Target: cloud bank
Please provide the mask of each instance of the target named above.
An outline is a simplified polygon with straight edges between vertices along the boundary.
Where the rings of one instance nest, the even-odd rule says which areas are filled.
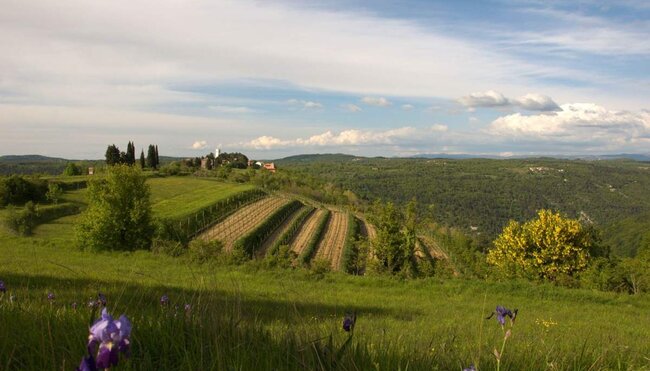
[[[456,100],[461,104],[469,108],[484,107],[519,107],[531,111],[558,111],[562,109],[549,97],[541,94],[529,93],[519,98],[513,99],[507,98],[502,94],[493,90],[489,90],[485,92],[472,93]]]

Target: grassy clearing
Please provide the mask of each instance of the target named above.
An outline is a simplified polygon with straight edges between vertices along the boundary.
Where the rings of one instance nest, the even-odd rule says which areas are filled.
[[[217,201],[236,194],[240,192],[255,188],[251,185],[246,185],[225,183],[210,179],[206,179],[182,177],[168,177],[164,178],[150,178],[147,183],[151,186],[151,199],[154,215],[158,217],[171,218],[176,218],[190,214],[196,210],[210,205]]]
[[[431,280],[401,281],[387,278],[351,276],[337,273],[315,276],[304,270],[263,270],[253,263],[241,267],[192,265],[183,260],[154,255],[147,252],[94,254],[75,250],[70,242],[73,218],[67,217],[40,227],[36,237],[19,238],[0,230],[2,257],[0,276],[16,299],[13,304],[8,301],[9,292],[0,301],[0,368],[9,370],[50,369],[70,369],[76,366],[84,352],[90,310],[83,305],[100,290],[109,298],[109,310],[115,314],[125,313],[133,322],[133,357],[119,368],[128,370],[173,369],[189,370],[200,369],[332,369],[330,362],[319,357],[327,337],[331,335],[336,348],[348,337],[340,328],[345,311],[356,310],[359,317],[352,344],[338,362],[338,369],[421,370],[458,370],[478,361],[481,369],[493,369],[495,364],[491,349],[501,343],[502,331],[495,321],[482,319],[498,304],[520,309],[520,313],[503,357],[502,370],[551,370],[650,369],[650,345],[646,340],[650,335],[650,297],[565,289],[522,282],[439,281]],[[162,309],[157,300],[164,294],[170,295],[172,306]],[[56,293],[56,302],[50,305],[45,298],[48,292]],[[191,315],[186,316],[181,309],[186,302],[192,305]],[[81,304],[76,312],[69,307],[72,301]],[[546,327],[541,320],[558,323]],[[174,304],[180,304],[180,312],[175,311]]]

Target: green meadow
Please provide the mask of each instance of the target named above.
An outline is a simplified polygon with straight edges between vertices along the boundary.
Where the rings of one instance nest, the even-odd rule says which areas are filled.
[[[502,353],[501,370],[650,370],[650,299],[645,295],[628,295],[558,287],[521,281],[487,281],[456,279],[433,279],[403,280],[388,277],[354,276],[336,272],[318,272],[305,269],[269,269],[259,260],[240,265],[194,263],[184,257],[174,258],[145,251],[90,253],[77,249],[74,238],[75,216],[67,216],[37,227],[32,237],[19,237],[0,226],[1,261],[0,276],[9,290],[0,296],[0,370],[72,370],[85,354],[89,323],[100,314],[86,305],[101,292],[108,298],[108,310],[116,317],[123,313],[133,322],[131,358],[120,361],[117,370],[460,370],[473,364],[481,371],[497,368],[493,348],[501,349],[504,331],[494,318],[485,319],[499,304],[520,311],[513,326],[505,325],[512,333]],[[154,214],[179,215],[251,187],[190,178],[150,178]],[[342,330],[344,314],[353,312],[359,317],[352,335]],[[80,202],[83,190],[67,192],[64,198]],[[170,305],[160,305],[161,295],[169,295]],[[56,295],[53,303],[47,300],[48,292]]]

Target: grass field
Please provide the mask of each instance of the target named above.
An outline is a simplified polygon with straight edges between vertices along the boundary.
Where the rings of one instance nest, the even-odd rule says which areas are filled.
[[[203,207],[208,206],[219,200],[224,199],[237,193],[254,188],[252,185],[247,185],[225,183],[210,179],[206,179],[182,177],[167,177],[163,178],[150,178],[147,182],[151,188],[153,214],[158,217],[179,217],[190,214],[194,211]]]
[[[496,368],[492,348],[500,347],[503,334],[496,321],[483,319],[498,303],[520,311],[503,356],[502,370],[553,370],[650,369],[650,320],[650,298],[568,289],[522,282],[500,282],[419,280],[403,281],[386,278],[352,276],[336,273],[319,276],[303,270],[265,270],[255,263],[243,266],[198,266],[184,260],[154,255],[148,252],[91,254],[71,248],[71,217],[40,226],[35,237],[21,238],[0,230],[0,277],[10,290],[0,299],[0,370],[69,370],[77,366],[84,352],[91,310],[83,305],[99,291],[107,295],[109,310],[116,315],[124,313],[133,321],[132,357],[117,369],[149,370],[154,369],[194,370],[200,369],[247,370],[285,369],[398,370],[460,370],[472,363],[487,371]],[[345,312],[355,310],[359,317],[352,342],[339,358],[334,355],[347,338],[340,325]],[[172,304],[161,308],[159,297],[168,294]],[[47,292],[56,294],[55,303],[47,303]],[[192,304],[191,314],[183,313],[184,303]],[[80,303],[79,309],[71,310],[72,302]],[[15,302],[8,301],[9,295],[15,295]],[[332,346],[326,345],[331,334]]]

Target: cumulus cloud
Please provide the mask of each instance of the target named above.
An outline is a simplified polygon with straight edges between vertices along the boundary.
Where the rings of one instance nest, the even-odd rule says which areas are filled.
[[[409,104],[404,104],[401,106],[402,110],[409,111],[413,109],[414,107],[413,105]]]
[[[195,150],[202,149],[203,149],[207,147],[207,141],[203,140],[199,141],[195,141],[192,145],[192,149],[197,149]]]
[[[390,106],[392,104],[390,101],[383,97],[362,97],[361,102],[367,105],[373,106],[384,107]]]
[[[253,110],[247,107],[243,106],[231,106],[217,105],[213,105],[208,107],[210,110],[221,113],[234,114],[239,114],[255,112]]]
[[[292,106],[296,106],[306,110],[311,109],[322,109],[323,107],[322,103],[311,101],[292,99],[291,99],[286,102]]]
[[[404,127],[400,128],[381,131],[349,129],[337,133],[330,131],[304,138],[300,138],[289,140],[285,140],[269,136],[262,136],[243,144],[246,147],[256,149],[271,149],[281,147],[308,147],[345,146],[356,146],[386,144],[393,144],[401,140],[417,137],[418,130],[412,127]]]
[[[433,132],[444,132],[448,131],[448,127],[447,125],[439,124],[435,124],[431,126],[430,130]]]
[[[489,90],[485,92],[478,92],[459,98],[457,101],[468,108],[468,111],[473,112],[476,107],[510,107],[514,106],[531,111],[558,111],[562,109],[549,97],[541,94],[533,93],[529,93],[521,97],[514,99],[507,98],[501,93],[493,90]]]
[[[647,112],[613,111],[592,103],[574,103],[561,105],[561,111],[549,114],[524,115],[517,113],[501,117],[493,121],[488,129],[491,133],[512,138],[524,138],[538,140],[583,143],[587,142],[630,143],[648,140],[650,136],[650,116]]]
[[[350,112],[358,112],[362,111],[361,107],[358,106],[354,104],[346,104],[341,106],[346,110]]]

